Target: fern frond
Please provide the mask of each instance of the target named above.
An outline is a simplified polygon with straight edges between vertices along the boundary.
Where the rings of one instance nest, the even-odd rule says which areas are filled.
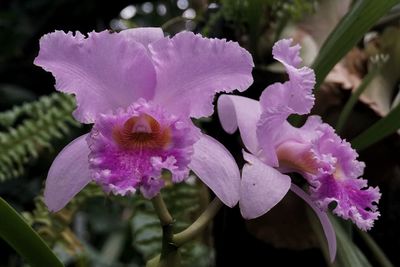
[[[36,118],[47,112],[47,110],[59,105],[61,109],[73,111],[75,105],[74,98],[70,95],[62,94],[58,93],[54,93],[50,95],[40,97],[37,101],[25,103],[19,106],[14,107],[10,110],[6,111],[0,113],[0,126],[6,129],[15,126],[16,122],[23,117],[28,118]]]
[[[57,93],[51,95],[42,97],[38,101],[31,103],[27,103],[8,111],[0,113],[0,124],[8,130],[0,132],[0,181],[20,176],[24,171],[24,165],[33,159],[36,159],[43,150],[51,148],[51,142],[57,139],[61,139],[68,134],[72,126],[76,127],[81,125],[73,119],[71,114],[75,106],[74,101],[70,96]],[[21,123],[16,124],[19,119],[23,119]]]

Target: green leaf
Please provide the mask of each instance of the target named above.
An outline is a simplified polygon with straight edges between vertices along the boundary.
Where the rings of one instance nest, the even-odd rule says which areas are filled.
[[[371,253],[378,262],[380,263],[381,267],[394,267],[394,266],[386,256],[382,250],[376,243],[374,240],[368,233],[358,229],[357,231],[360,236],[368,247]]]
[[[367,259],[361,251],[352,241],[346,233],[345,229],[343,227],[336,217],[330,215],[330,219],[334,227],[336,233],[337,239],[337,256],[333,266],[338,267],[344,266],[359,267],[372,267],[371,263]]]
[[[9,204],[0,197],[0,237],[4,239],[11,246],[30,264],[35,267],[51,266],[52,267],[64,266],[55,255],[52,251],[40,237],[24,220]]]
[[[382,1],[372,0],[358,0],[352,8],[340,22],[329,36],[321,48],[320,52],[314,62],[312,67],[315,71],[317,83],[316,87],[317,89],[330,71],[341,58],[361,39],[365,32],[369,30],[382,16],[396,4],[400,2],[399,0],[386,0]]]
[[[333,267],[342,267],[346,266],[357,267],[372,267],[371,263],[367,259],[365,256],[357,246],[351,239],[349,232],[346,228],[348,221],[341,220],[335,216],[328,214],[331,222],[334,228],[336,234],[337,250],[336,257],[334,262],[330,262],[330,257],[328,249],[326,242],[325,235],[320,224],[320,222],[315,215],[309,208],[307,214],[310,220],[312,228],[315,232],[317,237],[320,244],[321,249],[326,260],[328,266]]]
[[[351,141],[352,146],[359,151],[364,149],[371,145],[396,132],[400,127],[400,105],[397,105],[387,116],[381,119]]]

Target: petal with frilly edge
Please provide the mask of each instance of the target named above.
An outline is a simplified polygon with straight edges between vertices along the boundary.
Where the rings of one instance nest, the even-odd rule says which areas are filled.
[[[177,34],[172,38],[165,38],[154,43],[150,44],[150,49],[157,73],[157,86],[155,94],[155,101],[163,105],[173,113],[178,115],[189,116],[197,118],[211,115],[213,111],[213,106],[212,104],[215,93],[223,91],[230,92],[236,89],[243,91],[247,89],[253,81],[251,72],[254,65],[251,55],[244,49],[240,47],[237,43],[219,39],[212,39],[204,38],[198,34],[196,35],[190,32],[182,32]]]
[[[164,37],[164,34],[161,28],[153,27],[138,27],[140,28],[135,28],[124,30],[119,33],[127,38],[131,38],[133,40],[142,44],[147,47],[149,44],[154,42]]]
[[[56,31],[41,37],[39,54],[34,63],[52,73],[56,80],[55,86],[58,91],[75,94],[77,101],[77,108],[74,112],[74,117],[79,121],[85,123],[93,123],[98,114],[121,108],[127,107],[141,97],[149,100],[153,97],[156,80],[155,71],[151,60],[145,47],[131,38],[127,38],[126,34],[112,33],[105,31],[99,33],[93,32],[89,33],[87,38],[79,32],[74,33],[70,32]]]
[[[257,158],[250,154],[243,152],[245,159],[248,163],[244,165],[242,172],[242,176],[240,188],[240,201],[239,203],[242,216],[246,219],[251,219],[259,217],[267,212],[283,199],[290,187],[291,181],[290,177],[281,173],[275,169],[263,163]]]
[[[275,83],[267,87],[263,92],[260,98],[260,103],[262,111],[257,128],[257,136],[263,152],[262,156],[266,158],[266,163],[272,166],[277,166],[277,158],[274,152],[276,145],[283,141],[283,137],[282,133],[288,132],[292,127],[285,121],[290,114],[299,114],[301,115],[309,113],[314,103],[314,98],[312,91],[315,84],[315,76],[313,70],[307,67],[297,68],[301,62],[299,45],[291,46],[292,39],[284,39],[277,42],[273,48],[273,54],[274,58],[283,64],[289,76],[289,80],[284,83]]]
[[[50,168],[46,181],[44,195],[44,201],[50,211],[55,212],[60,210],[79,192],[90,182],[88,156],[90,151],[86,141],[87,134],[79,137],[66,146],[58,155],[53,162]]]
[[[317,216],[320,221],[327,240],[331,263],[335,260],[337,246],[336,245],[336,237],[334,229],[332,225],[326,212],[321,211],[312,200],[308,194],[304,192],[304,191],[294,184],[291,185],[291,190],[297,195],[305,201],[313,210]]]
[[[305,114],[309,113],[314,104],[315,99],[312,93],[313,88],[315,84],[315,75],[313,70],[307,67],[298,67],[301,62],[300,53],[300,45],[291,46],[293,40],[289,39],[284,39],[277,42],[274,46],[272,52],[274,58],[283,64],[289,77],[289,81],[285,82],[282,88],[270,88],[270,91],[266,90],[266,95],[262,96],[260,100],[263,107],[273,110],[276,107],[283,104],[275,101],[277,96],[281,101],[285,99],[285,104],[297,114]],[[275,93],[275,97],[269,95]]]
[[[212,137],[203,134],[200,138],[194,145],[194,153],[189,167],[216,195],[225,205],[232,207],[236,205],[239,199],[239,194],[240,174],[239,169],[234,159],[230,153],[225,147]]]
[[[228,95],[221,95],[218,100],[218,114],[221,124],[225,131],[231,134],[235,132],[239,128],[241,136],[243,142],[246,147],[252,154],[257,155],[259,148],[256,133],[256,128],[257,122],[261,113],[260,108],[259,102],[252,99],[240,96]]]

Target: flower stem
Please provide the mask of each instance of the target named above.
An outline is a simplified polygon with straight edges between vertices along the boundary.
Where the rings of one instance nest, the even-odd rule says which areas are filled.
[[[173,224],[173,219],[166,206],[166,205],[160,193],[160,194],[158,194],[151,200],[155,210],[159,218],[160,222],[163,227],[165,225],[169,225]]]
[[[162,248],[160,257],[158,262],[156,266],[161,267],[175,267],[180,266],[180,259],[178,249],[172,241],[173,234],[174,220],[169,211],[160,193],[151,200],[154,208],[159,219],[162,227]]]
[[[221,201],[217,198],[212,201],[207,208],[192,225],[183,231],[177,234],[173,235],[174,224],[174,220],[168,210],[162,196],[159,194],[152,199],[152,203],[159,218],[162,228],[162,246],[161,255],[148,261],[147,266],[168,267],[179,267],[181,260],[180,258],[179,247],[190,241],[200,233],[214,217],[223,205]]]
[[[179,247],[186,243],[186,242],[190,241],[196,236],[204,230],[208,223],[212,220],[219,210],[223,205],[223,203],[216,197],[209,205],[206,210],[202,213],[196,221],[186,229],[183,231],[174,235],[172,239],[175,246]]]

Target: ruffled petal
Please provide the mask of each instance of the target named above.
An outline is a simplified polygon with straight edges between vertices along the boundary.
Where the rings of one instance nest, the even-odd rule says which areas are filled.
[[[70,200],[90,182],[89,164],[88,162],[89,148],[85,140],[88,134],[79,137],[73,141],[60,152],[53,162],[48,174],[46,181],[44,195],[44,201],[50,211],[56,212],[63,208]]]
[[[376,205],[379,201],[381,195],[378,187],[373,188],[368,186],[366,180],[360,178],[358,179],[345,179],[341,180],[337,179],[332,175],[324,175],[317,178],[314,184],[318,184],[316,188],[311,189],[311,196],[318,205],[325,210],[328,210],[328,205],[332,202],[336,202],[337,205],[333,212],[343,218],[352,220],[360,229],[366,231],[372,228],[374,221],[378,218],[380,214]]]
[[[252,154],[257,155],[259,148],[258,142],[256,134],[256,128],[257,122],[261,113],[259,102],[249,98],[239,96],[229,95],[221,95],[218,100],[218,113],[221,124],[225,131],[231,134],[235,132],[239,128],[241,136],[243,142],[246,147]]]
[[[216,140],[209,136],[203,134],[200,139],[194,145],[194,152],[191,163],[188,165],[192,170],[216,195],[225,205],[232,207],[236,205],[239,199],[240,173],[237,165],[234,159],[228,150]]]
[[[85,123],[93,123],[97,114],[104,113],[119,107],[125,108],[139,98],[152,99],[156,81],[155,70],[145,47],[131,38],[126,38],[127,34],[111,33],[107,31],[89,33],[87,38],[79,33],[57,31],[43,36],[40,41],[40,52],[34,63],[52,73],[56,80],[55,86],[57,90],[76,95],[78,106],[74,113],[74,117],[79,121]]]
[[[247,89],[253,81],[251,72],[254,65],[250,54],[236,43],[218,39],[210,39],[201,37],[190,32],[180,32],[172,38],[165,38],[154,43],[150,44],[150,49],[157,73],[157,84],[155,100],[169,109],[173,113],[187,115],[197,118],[211,115],[213,111],[213,106],[212,104],[215,93],[223,91],[230,92],[236,89],[243,91]]]
[[[326,212],[321,211],[314,203],[308,194],[307,195],[304,191],[294,184],[291,185],[291,190],[306,202],[313,210],[317,216],[320,221],[328,243],[328,248],[331,262],[333,262],[335,258],[336,254],[337,247],[336,244],[336,237],[334,229],[326,213]]]
[[[265,164],[251,154],[244,152],[244,156],[248,164],[245,164],[242,170],[242,178],[240,188],[240,201],[239,203],[242,216],[246,219],[251,219],[256,218],[264,214],[281,201],[288,191],[290,187],[291,181],[290,177],[281,173],[275,169]]]
[[[164,34],[161,28],[153,27],[141,27],[139,28],[134,28],[121,31],[119,34],[123,35],[126,38],[132,39],[134,41],[138,42],[142,44],[146,47],[151,43],[155,42],[164,37]]]
[[[282,133],[293,131],[292,127],[285,121],[290,114],[308,114],[314,104],[314,98],[312,91],[315,84],[315,76],[313,70],[307,67],[297,68],[301,61],[300,54],[300,45],[291,46],[292,39],[284,39],[277,42],[273,48],[273,54],[274,58],[283,64],[289,76],[289,81],[282,83],[276,83],[269,86],[264,90],[260,98],[262,113],[257,128],[257,136],[263,152],[262,156],[266,158],[266,162],[272,166],[278,166],[277,158],[274,152],[275,146],[284,140]]]
[[[328,210],[328,205],[332,202],[336,202],[337,205],[333,212],[345,219],[351,219],[361,230],[369,230],[379,215],[376,205],[380,198],[379,188],[368,187],[366,180],[359,178],[363,173],[365,164],[357,160],[358,156],[357,152],[353,149],[349,143],[342,139],[337,135],[332,127],[325,123],[322,123],[318,117],[314,117],[308,121],[306,125],[298,130],[307,138],[310,145],[309,154],[313,161],[315,166],[313,172],[306,172],[304,176],[311,185],[311,197],[321,209]],[[309,131],[311,133],[305,134]]]
[[[144,100],[140,99],[125,110],[121,109],[112,114],[103,114],[97,119],[87,140],[91,151],[89,155],[90,170],[92,179],[102,187],[104,191],[120,195],[133,194],[138,188],[146,198],[153,198],[164,185],[163,173],[165,169],[170,171],[172,183],[180,183],[189,176],[189,165],[193,151],[193,146],[199,137],[199,129],[187,118],[181,119],[169,113],[160,107]]]

